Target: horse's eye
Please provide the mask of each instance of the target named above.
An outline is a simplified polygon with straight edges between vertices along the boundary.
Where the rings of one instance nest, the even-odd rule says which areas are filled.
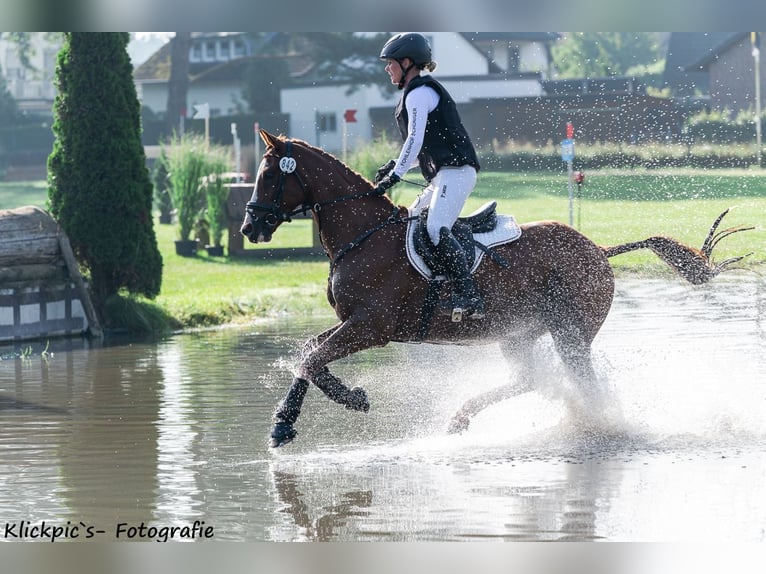
[[[273,179],[275,174],[272,172],[265,172],[263,175],[263,176],[265,180],[269,180]]]

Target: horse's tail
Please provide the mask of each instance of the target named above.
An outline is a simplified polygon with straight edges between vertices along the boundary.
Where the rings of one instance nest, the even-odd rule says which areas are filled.
[[[636,250],[646,248],[651,250],[666,263],[673,268],[685,279],[695,285],[704,284],[722,272],[752,253],[727,259],[719,263],[713,262],[711,258],[712,251],[721,240],[735,233],[754,229],[754,227],[736,226],[716,232],[721,221],[729,211],[728,209],[719,215],[713,224],[701,248],[697,249],[683,244],[671,238],[659,236],[651,237],[642,241],[627,243],[610,247],[600,247],[606,256],[610,257]]]

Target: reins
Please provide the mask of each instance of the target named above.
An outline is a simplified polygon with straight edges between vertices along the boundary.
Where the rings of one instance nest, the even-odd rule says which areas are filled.
[[[306,187],[300,175],[296,170],[297,164],[292,155],[292,140],[286,140],[286,155],[279,160],[280,177],[274,199],[270,205],[249,201],[246,205],[246,211],[255,220],[259,219],[258,212],[266,212],[266,224],[275,227],[280,222],[291,222],[293,216],[300,214],[306,215],[308,211],[316,213],[319,227],[321,242],[321,222],[319,215],[324,207],[347,201],[381,195],[374,188],[368,191],[358,192],[337,197],[322,202],[311,202]],[[371,229],[366,231],[354,240],[342,247],[331,261],[330,276],[334,271],[335,267],[339,261],[349,252],[360,245],[375,233],[394,223],[404,223],[418,218],[416,217],[396,217],[400,207],[395,205],[391,214],[387,219]],[[278,206],[283,196],[286,177],[291,174],[295,176],[304,195],[304,202],[298,207],[288,212],[281,210]],[[427,187],[419,183],[403,180],[407,183]]]
[[[392,224],[408,222],[417,219],[417,216],[403,217],[396,217],[399,210],[399,206],[394,206],[392,213],[386,220],[371,229],[366,231],[354,240],[350,242],[340,249],[333,260],[331,260],[330,271],[331,276],[335,267],[341,258],[345,256],[351,250],[359,246],[367,239],[377,232]]]

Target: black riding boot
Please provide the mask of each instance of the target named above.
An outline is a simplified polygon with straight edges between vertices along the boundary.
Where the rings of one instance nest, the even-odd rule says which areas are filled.
[[[436,248],[436,254],[440,264],[446,270],[447,274],[454,284],[453,311],[453,321],[457,322],[461,320],[463,315],[476,319],[484,318],[485,313],[483,301],[470,274],[466,257],[462,247],[447,227],[441,227],[440,232],[440,240]]]

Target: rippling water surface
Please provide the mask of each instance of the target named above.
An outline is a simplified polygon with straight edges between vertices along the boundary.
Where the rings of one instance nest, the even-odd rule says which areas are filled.
[[[648,541],[704,540],[763,541],[766,533],[766,282],[746,275],[718,279],[708,286],[693,288],[673,281],[621,279],[611,314],[594,344],[595,363],[608,391],[603,415],[594,419],[573,406],[573,393],[548,340],[540,341],[538,375],[545,383],[541,389],[494,406],[478,415],[466,433],[447,435],[448,420],[465,400],[514,376],[495,346],[472,348],[394,344],[339,361],[332,370],[346,382],[366,387],[373,407],[368,415],[347,411],[311,389],[298,424],[299,437],[291,446],[271,452],[266,444],[271,412],[291,381],[290,369],[302,340],[334,323],[331,316],[180,335],[157,342],[90,347],[79,342],[57,342],[49,355],[36,344],[28,356],[6,346],[0,366],[0,519],[6,523],[92,525],[104,540],[114,540],[116,524],[193,525],[195,520],[214,527],[215,540],[257,541],[583,540]]]

